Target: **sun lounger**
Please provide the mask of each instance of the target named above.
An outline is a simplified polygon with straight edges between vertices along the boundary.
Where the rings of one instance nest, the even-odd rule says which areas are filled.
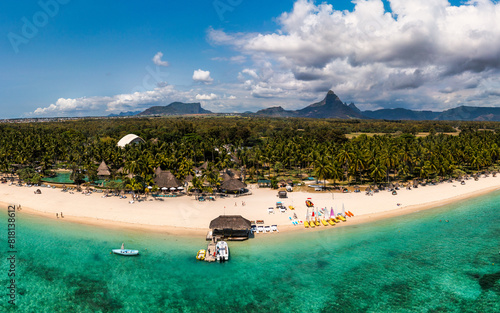
[[[264,227],[265,226],[260,226],[262,225],[258,226],[257,227],[257,233],[261,233],[265,232]]]
[[[270,207],[269,206],[268,211],[269,214],[274,213],[274,208]]]
[[[265,226],[264,228],[266,233],[269,232],[271,232],[271,227],[269,226]]]
[[[279,232],[278,227],[277,229],[277,225],[271,225],[271,231],[275,232]]]

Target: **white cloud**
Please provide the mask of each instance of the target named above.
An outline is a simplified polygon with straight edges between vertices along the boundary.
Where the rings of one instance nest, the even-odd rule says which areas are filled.
[[[213,100],[218,99],[218,96],[216,94],[212,93],[210,94],[197,94],[195,98],[197,99],[195,100]]]
[[[164,61],[162,60],[163,54],[162,52],[157,52],[159,53],[156,53],[152,60],[156,66],[162,66],[166,67],[170,65],[169,64],[167,61]]]
[[[200,69],[194,71],[192,79],[195,81],[200,82],[202,82],[206,84],[209,84],[213,82],[213,78],[210,77],[210,71],[204,71]]]
[[[186,101],[192,98],[189,92],[184,92],[176,90],[173,85],[166,85],[152,90],[140,92],[135,92],[128,94],[122,94],[104,97],[96,97],[68,99],[60,98],[55,103],[48,106],[38,108],[29,115],[42,116],[70,116],[93,115],[100,115],[119,112],[136,110],[156,105],[165,105],[175,101]]]
[[[470,1],[460,6],[451,6],[447,0],[422,0],[418,1],[390,0],[391,12],[386,12],[382,0],[354,1],[356,7],[352,12],[335,10],[333,5],[304,0],[294,2],[293,11],[284,13],[278,18],[279,28],[272,33],[226,33],[222,30],[208,29],[208,40],[215,45],[227,45],[254,62],[254,67],[243,69],[238,76],[243,88],[249,90],[254,97],[280,98],[293,96],[303,99],[319,94],[331,88],[345,101],[354,101],[368,107],[402,105],[435,109],[460,103],[469,99],[475,100],[471,105],[491,104],[491,94],[481,93],[488,97],[488,102],[483,101],[472,91],[462,92],[460,88],[471,86],[471,81],[475,81],[476,85],[500,74],[500,3],[487,0]],[[494,90],[500,90],[499,82],[495,80],[494,86],[488,85]],[[441,90],[447,90],[445,106]]]

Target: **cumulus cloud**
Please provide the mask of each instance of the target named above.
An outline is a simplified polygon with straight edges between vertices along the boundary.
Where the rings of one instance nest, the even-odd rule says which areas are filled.
[[[166,61],[164,61],[162,60],[163,54],[162,52],[157,52],[159,53],[156,53],[152,60],[153,61],[155,65],[160,66],[168,67],[169,65],[170,64]]]
[[[104,97],[86,97],[70,99],[60,98],[54,103],[46,107],[42,107],[38,108],[29,115],[42,116],[66,116],[97,115],[101,115],[105,113],[128,111],[140,109],[154,105],[165,105],[175,101],[185,101],[191,99],[190,92],[184,92],[177,90],[171,85],[166,85],[152,90],[140,92],[135,92],[128,94],[122,94]]]
[[[208,29],[208,39],[212,44],[228,46],[254,62],[254,67],[241,70],[238,77],[244,87],[255,97],[286,97],[293,95],[306,99],[313,93],[333,88],[343,99],[347,98],[367,107],[403,105],[429,109],[439,109],[443,106],[443,95],[446,94],[446,105],[457,104],[472,96],[473,91],[463,92],[461,88],[471,86],[471,78],[477,86],[484,80],[497,76],[500,72],[500,24],[497,20],[500,15],[500,4],[495,1],[485,0],[470,1],[459,6],[453,6],[446,0],[389,0],[391,11],[386,11],[381,0],[354,1],[355,7],[352,12],[336,10],[333,5],[305,0],[297,0],[291,11],[283,13],[277,20],[279,28],[272,33],[227,33],[222,30]],[[478,105],[486,104],[475,98]],[[498,90],[500,86],[496,85],[492,89]]]
[[[200,69],[194,71],[192,79],[195,81],[200,82],[207,84],[209,84],[213,82],[213,78],[210,77],[210,71],[204,71]]]
[[[216,94],[212,93],[210,94],[197,94],[195,97],[196,100],[213,100],[218,99],[218,96]]]

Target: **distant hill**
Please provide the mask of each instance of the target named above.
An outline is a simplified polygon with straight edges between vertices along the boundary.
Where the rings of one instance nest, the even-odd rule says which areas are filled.
[[[283,109],[281,106],[277,106],[279,107],[273,107],[257,111],[254,115],[260,116],[277,117],[297,117],[298,113],[295,111],[291,111]]]
[[[473,121],[500,121],[500,108],[494,107],[478,107],[462,106],[441,112],[412,110],[401,108],[362,111],[357,108],[354,103],[343,103],[340,98],[330,89],[323,100],[298,110],[287,110],[280,106],[267,108],[260,110],[255,113],[249,112],[241,113],[245,116],[270,117],[288,117],[321,118],[354,119],[375,119],[398,120],[450,120]],[[141,112],[122,112],[119,114],[110,114],[109,117],[132,116],[171,115],[210,114],[211,112],[202,108],[200,103],[190,103],[174,102],[166,106],[153,106]]]
[[[154,106],[149,108],[138,114],[138,116],[153,115],[175,115],[196,114],[208,114],[213,112],[206,110],[202,108],[200,103],[190,103],[174,102],[166,106]]]
[[[110,114],[106,117],[121,117],[130,116],[134,116],[142,112],[140,111],[129,111],[127,112],[121,112],[118,114]]]
[[[407,109],[399,108],[394,109],[383,109],[372,111],[363,111],[362,114],[366,117],[372,119],[377,119],[400,120],[433,120],[437,119],[441,112],[425,111],[415,111]]]
[[[430,111],[420,111],[401,108],[361,111],[352,102],[348,105],[342,102],[334,92],[330,90],[322,101],[310,105],[302,109],[296,110],[286,110],[281,107],[273,107],[261,110],[249,115],[256,116],[283,117],[331,118],[346,119],[375,119],[398,120],[450,120],[473,121],[500,121],[500,108],[492,107],[477,107],[463,106],[440,112]]]
[[[500,108],[494,107],[479,107],[461,106],[456,108],[450,109],[443,112],[438,116],[437,120],[452,120],[475,121],[500,121]]]
[[[258,116],[281,117],[295,117],[318,118],[328,118],[351,119],[357,118],[361,119],[365,118],[357,107],[352,102],[350,105],[344,104],[334,92],[330,90],[322,101],[310,105],[300,110],[286,110],[281,107],[273,107],[257,111],[254,115]]]
[[[332,118],[351,119],[358,118],[360,119],[365,118],[357,108],[352,103],[350,106],[343,103],[340,99],[334,92],[330,90],[322,101],[312,104],[300,110],[297,110],[299,116],[303,117],[318,118]]]

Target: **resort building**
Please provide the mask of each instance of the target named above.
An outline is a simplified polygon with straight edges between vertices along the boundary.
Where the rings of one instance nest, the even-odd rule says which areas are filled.
[[[117,144],[118,147],[123,148],[127,145],[130,144],[137,144],[143,142],[145,142],[142,138],[134,134],[129,134],[121,138]]]
[[[211,221],[209,227],[212,232],[212,236],[216,237],[220,237],[229,240],[246,240],[250,236],[251,230],[251,222],[239,215],[222,215],[217,218]]]
[[[221,189],[226,193],[243,193],[247,191],[246,189],[247,185],[241,181],[237,179],[227,179],[221,184],[220,189]]]

